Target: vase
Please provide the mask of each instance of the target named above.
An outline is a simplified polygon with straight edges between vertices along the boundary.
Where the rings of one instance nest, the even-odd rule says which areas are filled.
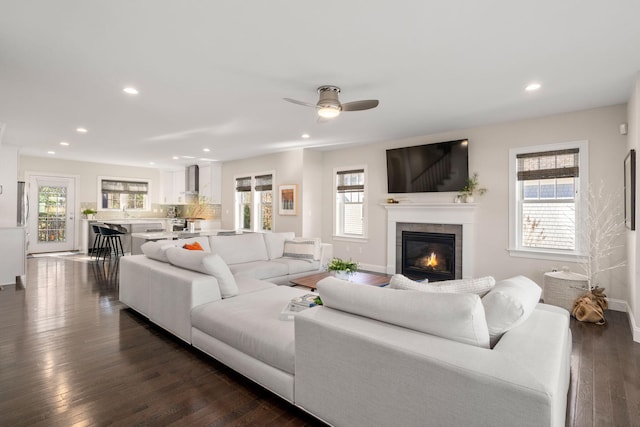
[[[348,281],[350,276],[350,273],[346,271],[335,271],[335,277],[342,280]]]
[[[472,195],[466,195],[465,199],[465,203],[473,203],[474,201],[474,196]]]

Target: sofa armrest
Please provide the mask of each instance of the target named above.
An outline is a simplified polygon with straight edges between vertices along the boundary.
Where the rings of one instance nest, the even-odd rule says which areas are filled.
[[[151,321],[191,344],[191,309],[198,305],[221,299],[218,282],[214,276],[180,268],[170,264],[150,259],[143,255],[124,256],[120,260],[120,285],[119,295],[120,301],[144,315]]]
[[[324,307],[317,307],[298,314],[295,319],[296,364],[295,369],[295,404],[333,425],[365,426],[370,425],[507,425],[564,426],[557,415],[558,405],[565,404],[568,384],[564,378],[557,379],[559,386],[545,375],[542,383],[535,370],[520,362],[515,351],[495,351],[456,342]],[[562,370],[567,354],[547,356],[548,347],[555,344],[556,340],[536,340],[538,357],[545,359],[547,371]],[[567,335],[544,327],[546,332],[563,340]]]

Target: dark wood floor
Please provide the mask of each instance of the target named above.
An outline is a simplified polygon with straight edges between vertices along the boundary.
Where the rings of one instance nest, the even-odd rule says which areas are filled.
[[[81,256],[49,256],[29,259],[26,283],[4,287],[0,293],[0,426],[143,425],[230,425],[288,426],[323,425],[315,419],[149,323],[121,304],[117,298],[117,265],[92,262]],[[568,426],[640,426],[640,344],[633,343],[626,314],[608,311],[608,325],[601,327],[572,321],[571,328],[573,333],[572,378],[567,417]]]

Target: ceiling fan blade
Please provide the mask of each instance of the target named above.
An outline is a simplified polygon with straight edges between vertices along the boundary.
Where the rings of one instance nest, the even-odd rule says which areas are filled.
[[[289,98],[282,98],[286,101],[296,104],[310,107],[315,108],[317,107],[316,104],[313,104],[297,100]]]
[[[371,109],[376,107],[380,104],[378,100],[362,100],[360,101],[355,101],[341,104],[342,111],[358,111]]]

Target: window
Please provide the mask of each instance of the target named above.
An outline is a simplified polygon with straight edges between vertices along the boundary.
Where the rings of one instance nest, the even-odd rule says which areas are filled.
[[[100,198],[101,202],[100,206],[100,210],[149,210],[149,182],[147,181],[125,179],[105,178],[99,178]]]
[[[336,192],[335,215],[335,232],[337,236],[361,238],[366,236],[366,227],[364,213],[366,208],[365,203],[365,172],[364,168],[354,168],[347,170],[337,170],[335,173]]]
[[[256,176],[256,186],[255,184],[259,231],[272,231],[272,196],[273,194],[272,175],[264,175]]]
[[[251,231],[270,231],[273,227],[273,174],[265,174],[254,176],[247,176],[236,178],[236,228]]]
[[[587,142],[578,142],[514,150],[510,151],[511,201],[511,215],[510,228],[511,250],[512,255],[534,256],[538,254],[542,258],[562,259],[564,256],[575,259],[582,251],[579,235],[581,221],[580,212],[581,201],[585,200],[587,178]]]

